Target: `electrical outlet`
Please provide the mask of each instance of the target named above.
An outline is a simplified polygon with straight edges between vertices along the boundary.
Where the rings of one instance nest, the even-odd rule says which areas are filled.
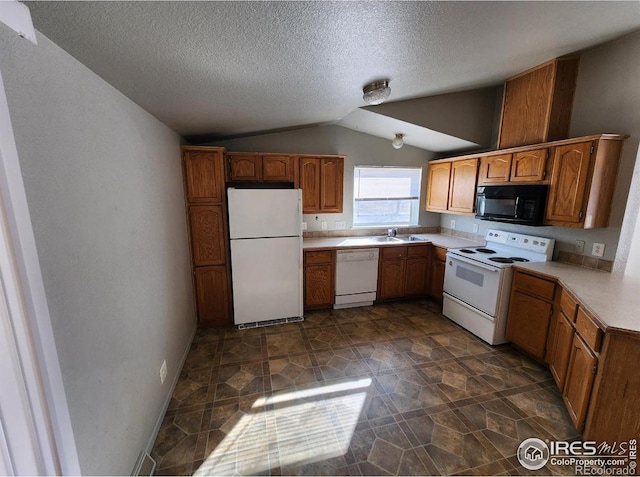
[[[335,230],[344,230],[346,227],[346,222],[344,221],[336,221],[335,220],[334,225]]]
[[[585,241],[581,240],[576,240],[575,242],[574,251],[577,253],[583,254],[584,253]]]
[[[592,256],[601,257],[603,257],[605,248],[605,244],[601,243],[594,243],[593,245],[592,252]]]
[[[449,228],[454,229],[456,228],[456,224],[455,220],[451,220],[450,225],[452,226]]]
[[[479,225],[477,224],[473,224],[473,233],[478,233],[479,231]]]
[[[166,359],[165,361],[164,359],[159,372],[161,384],[163,384],[166,379],[167,375],[167,368]]]
[[[303,220],[302,225],[302,230],[307,230],[307,222],[304,222]]]
[[[321,229],[323,230],[327,230],[327,223],[326,221],[322,221],[321,224]]]

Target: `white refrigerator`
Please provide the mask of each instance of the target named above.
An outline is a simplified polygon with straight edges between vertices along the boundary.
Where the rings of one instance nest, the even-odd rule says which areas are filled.
[[[239,325],[253,324],[260,325],[272,320],[299,319],[303,316],[302,224],[302,198],[300,189],[241,189],[229,188],[227,192],[228,202],[232,282],[234,309],[234,324]]]

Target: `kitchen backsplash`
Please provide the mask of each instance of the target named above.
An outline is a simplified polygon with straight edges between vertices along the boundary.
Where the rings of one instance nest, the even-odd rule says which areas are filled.
[[[389,227],[383,227],[379,228],[366,228],[360,229],[338,230],[308,231],[303,231],[303,238],[309,238],[332,237],[355,236],[363,236],[386,235],[388,231]],[[438,226],[425,227],[421,226],[414,227],[398,227],[398,235],[423,234],[435,234],[440,233],[440,227]]]

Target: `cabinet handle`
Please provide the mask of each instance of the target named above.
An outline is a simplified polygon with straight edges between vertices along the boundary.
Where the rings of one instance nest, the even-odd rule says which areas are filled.
[[[582,211],[580,211],[579,215],[579,219],[582,219],[584,216],[584,212]]]
[[[594,365],[592,368],[592,374],[596,374],[597,370],[597,365]]]

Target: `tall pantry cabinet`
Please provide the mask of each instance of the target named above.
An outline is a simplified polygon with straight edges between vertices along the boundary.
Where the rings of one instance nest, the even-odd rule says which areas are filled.
[[[224,160],[225,148],[198,146],[182,146],[182,153],[186,208],[189,226],[194,285],[199,327],[233,325],[230,298],[230,261],[227,246],[227,229]]]

